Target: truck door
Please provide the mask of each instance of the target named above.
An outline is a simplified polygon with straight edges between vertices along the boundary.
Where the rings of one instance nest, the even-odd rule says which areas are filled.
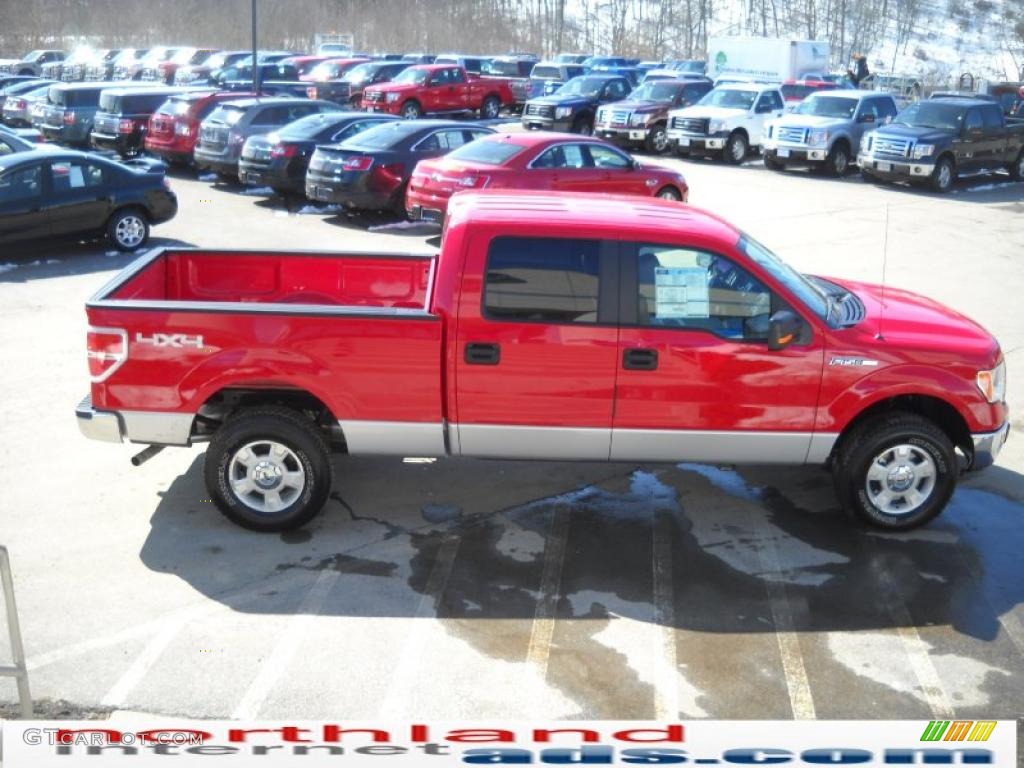
[[[780,92],[775,90],[771,90],[761,93],[754,105],[753,116],[749,123],[749,138],[751,146],[757,146],[761,144],[764,130],[767,121],[785,114],[785,104]]]
[[[966,112],[960,138],[954,141],[957,169],[960,174],[976,172],[983,167],[983,160],[985,153],[985,143],[984,125],[980,108],[970,108]]]
[[[621,325],[611,459],[618,460],[744,462],[804,462],[810,448],[823,364],[823,340],[815,335],[777,351],[768,350],[767,337],[770,314],[793,307],[742,264],[739,253],[721,254],[696,246],[623,243],[621,290]]]
[[[1016,156],[1008,157],[1008,133],[1005,128],[1005,120],[1001,106],[997,103],[981,107],[983,126],[983,145],[976,155],[980,169],[991,171],[1005,166],[1007,162],[1012,162]]]
[[[598,240],[531,236],[525,225],[521,234],[492,234],[479,230],[469,241],[459,303],[458,324],[452,351],[456,397],[452,452],[484,457],[608,460],[609,454],[619,334],[613,318],[617,299],[617,244]]]

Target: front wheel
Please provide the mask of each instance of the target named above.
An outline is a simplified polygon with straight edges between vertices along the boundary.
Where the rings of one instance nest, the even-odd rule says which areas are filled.
[[[1024,180],[1024,149],[1022,149],[1015,161],[1008,166],[1008,170],[1011,178],[1015,181],[1019,181]]]
[[[723,151],[724,159],[731,164],[738,165],[742,163],[749,153],[749,145],[746,136],[740,132],[735,132],[729,138]]]
[[[481,118],[488,119],[496,119],[500,116],[501,105],[500,101],[497,97],[492,95],[487,97],[483,102],[480,111]]]
[[[229,419],[215,434],[206,452],[204,474],[207,487],[213,501],[226,517],[242,527],[261,532],[278,532],[300,527],[317,515],[327,501],[333,480],[328,444],[313,421],[294,409],[277,406],[262,406],[242,411]]]
[[[892,531],[905,531],[924,525],[943,510],[955,490],[958,468],[954,447],[948,436],[932,421],[912,413],[894,412],[868,420],[843,439],[834,462],[833,471],[837,494],[842,505],[849,513],[870,526]]]
[[[645,141],[645,148],[648,153],[661,155],[664,154],[669,150],[669,140],[664,125],[655,125],[649,132]]]
[[[952,188],[956,179],[956,171],[952,160],[948,157],[942,157],[937,162],[929,182],[931,189],[936,192],[943,193],[948,193]]]
[[[571,132],[577,134],[588,136],[592,135],[593,131],[593,123],[591,119],[585,116],[581,116],[575,120],[572,126]]]
[[[402,118],[407,120],[418,119],[422,114],[422,110],[417,102],[413,101],[408,101],[402,105],[400,113]]]
[[[134,209],[127,209],[115,213],[108,223],[107,234],[118,250],[129,252],[139,249],[146,243],[149,237],[150,227],[145,215],[141,211]]]
[[[837,143],[828,154],[825,164],[824,169],[829,175],[841,178],[845,176],[850,166],[850,156],[849,151],[844,143]]]
[[[659,191],[656,196],[660,199],[674,201],[682,201],[682,197],[679,191],[673,187],[669,186],[666,186]]]

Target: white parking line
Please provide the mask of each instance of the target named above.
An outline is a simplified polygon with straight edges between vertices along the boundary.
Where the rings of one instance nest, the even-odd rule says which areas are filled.
[[[815,719],[816,711],[803,657],[800,647],[798,634],[794,630],[792,606],[788,598],[785,582],[772,576],[782,573],[775,542],[768,536],[759,541],[760,546],[758,553],[765,576],[764,580],[766,587],[781,660],[794,719]]]
[[[955,717],[954,710],[929,653],[929,647],[922,639],[906,605],[897,592],[890,574],[880,566],[876,572],[882,585],[882,597],[897,634],[902,642],[913,672],[934,719],[949,719]]]
[[[162,627],[150,640],[144,649],[121,677],[101,700],[101,706],[120,707],[130,693],[145,676],[177,634],[194,616],[180,614],[164,621]]]
[[[654,659],[656,667],[655,706],[655,719],[660,720],[664,719],[675,720],[681,717],[680,706],[679,675],[675,633],[675,618],[672,555],[672,539],[671,518],[666,514],[656,512],[652,527],[653,547],[653,596],[654,622],[659,631],[655,635]]]
[[[551,643],[553,638],[555,623],[555,613],[559,596],[562,571],[571,515],[569,505],[559,504],[553,510],[545,542],[543,567],[540,585],[540,595],[535,611],[527,654],[527,662],[536,666],[540,680],[546,679]]]
[[[451,574],[461,540],[457,535],[449,534],[441,541],[434,564],[415,614],[411,630],[404,645],[386,694],[382,700],[379,710],[380,716],[397,717],[403,713],[413,690],[417,668],[426,640],[426,633],[439,626],[430,620],[436,618],[437,608]]]
[[[308,633],[309,628],[316,618],[325,600],[340,577],[340,572],[334,569],[322,571],[304,599],[271,653],[232,714],[233,719],[246,720],[256,719],[263,704],[273,687],[287,668],[298,649],[299,644]]]

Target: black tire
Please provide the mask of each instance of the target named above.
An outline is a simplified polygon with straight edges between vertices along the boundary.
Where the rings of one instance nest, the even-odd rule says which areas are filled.
[[[1016,181],[1020,181],[1024,180],[1024,149],[1022,149],[1015,161],[1008,166],[1008,171],[1012,180]]]
[[[310,419],[295,410],[280,406],[259,406],[239,412],[222,425],[214,435],[207,450],[204,465],[204,478],[211,498],[221,512],[234,523],[254,531],[275,532],[290,530],[304,525],[319,513],[328,499],[333,483],[333,473],[328,445],[322,433]],[[278,461],[285,471],[303,472],[302,487],[294,490],[294,496],[287,505],[278,510],[262,511],[249,505],[260,501],[262,491],[255,490],[246,495],[251,503],[243,500],[231,486],[232,475],[245,468],[233,461],[249,446],[254,446],[248,454],[266,463]],[[271,442],[285,447],[289,453],[282,459],[271,458],[269,446]],[[268,443],[266,459],[262,458],[260,443]],[[289,490],[279,483],[279,494]],[[249,482],[256,489],[256,480]]]
[[[780,162],[767,154],[763,154],[763,163],[766,168],[773,171],[785,171],[785,163]]]
[[[585,115],[575,118],[570,131],[573,133],[588,136],[593,135],[593,122],[591,118]]]
[[[849,170],[851,162],[850,151],[848,145],[843,141],[838,141],[829,153],[823,166],[822,170],[828,175],[841,178],[845,176]]]
[[[144,246],[149,239],[150,227],[146,214],[138,208],[125,208],[115,212],[108,221],[106,233],[108,237],[117,249],[124,252],[133,252]]]
[[[422,107],[414,100],[409,100],[402,104],[400,114],[403,119],[417,119],[423,116]]]
[[[928,183],[932,191],[944,194],[950,192],[952,189],[957,177],[956,169],[952,159],[947,156],[943,156],[938,159],[933,172]]]
[[[682,196],[679,190],[672,186],[665,186],[657,192],[656,197],[661,199],[682,202]]]
[[[480,109],[480,117],[483,119],[496,119],[500,116],[501,106],[500,100],[497,96],[489,95],[484,100]]]
[[[959,466],[953,445],[949,438],[934,422],[915,414],[897,411],[869,419],[843,438],[833,462],[833,475],[838,498],[844,509],[864,524],[889,531],[906,531],[923,525],[938,515],[946,506],[956,487]],[[912,469],[909,479],[895,478],[912,484],[908,489],[884,488],[869,479],[868,471],[885,465],[875,460],[885,456],[889,450],[894,466],[890,474],[905,466]],[[875,504],[868,490],[890,491],[898,498],[897,503],[910,504],[905,495],[916,490],[925,494],[921,504],[906,511],[889,512]],[[917,476],[931,464],[933,482],[929,486],[926,476]],[[899,459],[895,451],[908,449],[907,458]]]
[[[669,151],[670,147],[665,124],[658,123],[649,130],[645,140],[645,149],[647,153],[658,155],[664,155]]]
[[[361,97],[354,97],[348,100],[348,105],[349,109],[355,111],[359,111],[361,108]]]
[[[748,141],[746,135],[739,131],[735,131],[729,138],[723,150],[723,159],[728,163],[736,165],[740,165],[746,158],[750,150]]]

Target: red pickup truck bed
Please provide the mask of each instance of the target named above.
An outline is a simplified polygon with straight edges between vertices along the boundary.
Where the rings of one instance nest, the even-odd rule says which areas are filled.
[[[264,531],[299,526],[319,511],[331,488],[330,450],[407,456],[816,464],[832,466],[843,506],[869,524],[898,531],[925,523],[946,505],[961,469],[991,465],[1006,438],[1005,363],[997,342],[977,324],[937,303],[904,290],[804,277],[722,219],[674,202],[580,195],[484,192],[452,197],[440,254],[330,254],[168,249],[143,256],[87,303],[91,396],[76,409],[81,430],[94,439],[180,446],[209,439],[205,482],[217,505],[235,522]]]

